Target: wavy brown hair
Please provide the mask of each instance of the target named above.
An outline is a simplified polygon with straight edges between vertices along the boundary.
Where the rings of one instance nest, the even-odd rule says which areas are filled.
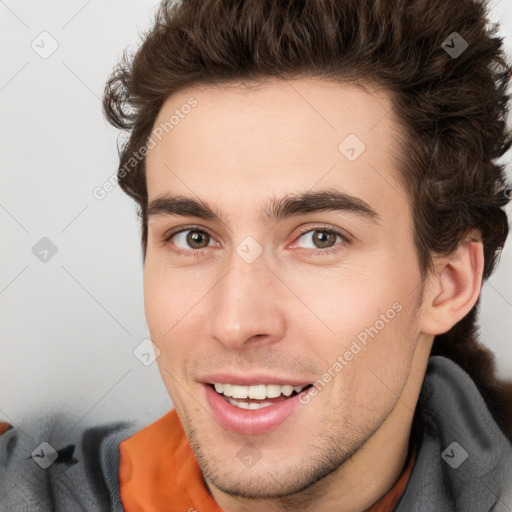
[[[509,230],[504,208],[510,197],[503,166],[495,163],[512,145],[512,135],[506,125],[509,102],[507,90],[512,71],[505,57],[501,39],[496,35],[498,27],[489,23],[488,6],[483,1],[469,0],[185,0],[180,2],[162,1],[154,23],[133,55],[125,53],[106,84],[103,103],[106,120],[129,135],[119,147],[118,181],[122,189],[137,202],[142,231],[143,259],[146,253],[148,199],[145,176],[145,157],[126,173],[126,163],[146,145],[163,102],[168,96],[191,85],[242,84],[274,77],[287,78],[320,77],[343,83],[377,84],[389,93],[402,138],[398,170],[408,196],[414,221],[414,238],[420,267],[425,277],[431,269],[434,255],[450,255],[471,232],[478,232],[483,243],[485,263],[482,279],[490,277]],[[435,337],[432,353],[446,356],[461,365],[473,378],[500,427],[512,438],[512,385],[496,380],[493,354],[477,340],[477,305],[447,333]],[[455,31],[469,44],[460,56],[452,57],[442,46]]]

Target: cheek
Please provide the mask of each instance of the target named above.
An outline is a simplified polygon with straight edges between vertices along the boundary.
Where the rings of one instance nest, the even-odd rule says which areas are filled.
[[[185,286],[185,283],[181,281],[179,272],[164,271],[162,265],[153,262],[150,256],[145,264],[143,285],[144,293],[144,307],[146,320],[149,328],[153,336],[157,339],[161,340],[186,313],[186,306],[192,299],[188,296],[193,294],[194,286]]]
[[[293,282],[294,294],[303,300],[312,313],[296,317],[298,322],[309,322],[317,328],[317,332],[326,338],[326,342],[335,344],[350,337],[354,337],[376,322],[381,323],[380,316],[390,310],[386,318],[386,327],[398,316],[392,306],[397,302],[403,304],[406,299],[405,279],[395,268],[358,262],[359,264],[327,270],[318,268],[313,272],[293,272],[284,277],[287,282]],[[295,300],[296,308],[304,310],[304,305]]]
[[[362,265],[357,272],[335,273],[320,280],[306,278],[297,293],[308,297],[307,304],[318,316],[309,322],[314,328],[308,329],[303,325],[300,332],[307,332],[311,342],[309,349],[322,362],[325,371],[335,375],[336,396],[345,397],[352,404],[365,403],[370,407],[375,397],[380,396],[379,407],[386,409],[405,383],[416,344],[419,322],[416,316],[418,291],[414,291],[413,285],[419,282],[419,276],[412,265],[409,273],[404,267],[397,268],[395,264],[372,269],[368,264],[363,272]],[[322,338],[320,344],[318,338],[319,332]],[[329,283],[320,287],[319,283]]]
[[[148,270],[146,265],[144,273],[144,310],[147,324],[152,336],[153,342],[162,328],[160,324],[166,323],[167,309],[165,306],[165,297],[162,296],[162,290],[157,280],[155,274]]]
[[[173,286],[168,284],[167,280],[161,278],[161,274],[145,268],[144,277],[144,306],[146,320],[152,341],[160,349],[160,354],[156,361],[164,384],[174,405],[180,406],[180,387],[175,380],[183,381],[184,377],[182,374],[184,370],[183,361],[187,354],[183,354],[186,344],[179,343],[176,335],[179,318],[176,314],[177,303],[182,295],[180,291],[176,292]]]
[[[367,403],[370,408],[374,403],[385,411],[400,395],[407,380],[417,342],[417,337],[419,333],[419,324],[416,314],[416,306],[414,301],[407,301],[403,300],[392,304],[396,307],[384,311],[384,316],[377,319],[369,319],[367,325],[361,329],[352,342],[361,348],[358,352],[347,365],[344,370],[346,379],[350,387],[350,394],[355,397],[357,402]],[[354,351],[353,344],[348,352]]]
[[[201,323],[192,320],[201,314],[203,305],[200,300],[204,295],[204,291],[182,272],[175,270],[162,270],[162,266],[154,266],[146,265],[144,271],[144,307],[146,320],[152,340],[160,350],[160,355],[157,360],[161,374],[169,390],[175,386],[172,376],[183,379],[185,374],[185,367],[183,363],[192,354],[190,339],[198,339],[198,334],[194,331]]]

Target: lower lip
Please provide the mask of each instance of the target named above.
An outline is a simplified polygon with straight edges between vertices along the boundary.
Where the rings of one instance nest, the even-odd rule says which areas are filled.
[[[254,410],[242,409],[232,405],[228,402],[209,385],[205,385],[206,391],[206,397],[215,418],[220,425],[226,430],[237,433],[247,435],[251,435],[264,434],[274,429],[284,422],[290,415],[302,405],[299,400],[300,394],[269,406]]]

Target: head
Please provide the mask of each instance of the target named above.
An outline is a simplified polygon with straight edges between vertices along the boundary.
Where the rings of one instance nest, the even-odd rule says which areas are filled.
[[[469,368],[465,353],[490,355],[476,344],[476,313],[481,284],[492,272],[509,230],[504,210],[508,197],[503,167],[495,162],[512,144],[506,123],[507,89],[511,71],[503,56],[501,41],[487,24],[485,4],[470,0],[448,2],[331,0],[281,3],[269,1],[184,1],[180,3],[162,2],[157,21],[134,56],[126,56],[108,81],[103,104],[109,122],[130,134],[120,149],[119,184],[137,203],[141,222],[146,316],[152,339],[162,352],[158,360],[162,376],[207,481],[228,494],[263,498],[300,492],[340,468],[364,446],[389,441],[394,430],[409,425],[430,353],[444,353]],[[273,429],[242,434],[216,422],[209,408],[207,386],[221,374],[276,378],[285,383],[315,384],[298,409]],[[469,44],[455,59],[443,42],[455,31]],[[253,467],[243,466],[239,452],[245,447],[263,456]]]

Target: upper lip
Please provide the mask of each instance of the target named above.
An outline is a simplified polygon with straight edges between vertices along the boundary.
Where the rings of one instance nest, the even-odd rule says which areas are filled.
[[[301,379],[292,378],[288,378],[281,376],[273,376],[261,374],[247,375],[239,375],[225,372],[227,373],[214,373],[202,376],[199,381],[205,384],[226,383],[244,386],[248,386],[262,384],[274,384],[279,385],[306,386],[312,383]]]

